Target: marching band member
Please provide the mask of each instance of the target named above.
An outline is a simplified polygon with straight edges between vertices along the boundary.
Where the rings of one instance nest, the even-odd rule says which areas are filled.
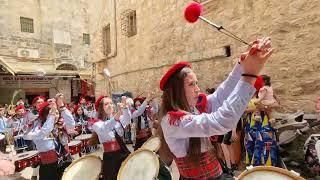
[[[78,105],[77,104],[74,108],[75,113],[74,118],[77,125],[81,125],[83,127],[84,125],[84,128],[81,129],[85,131],[85,133],[89,133],[91,131],[88,128],[88,121],[89,117],[85,114],[85,109],[82,107]]]
[[[40,105],[39,110],[39,117],[34,123],[29,133],[24,137],[33,141],[36,146],[36,148],[39,152],[40,158],[41,159],[39,171],[39,180],[59,180],[58,176],[57,169],[58,158],[55,149],[54,141],[50,138],[48,138],[54,128],[54,125],[59,115],[55,102],[47,103],[49,102],[45,102]]]
[[[60,134],[61,132],[60,141],[61,142],[65,149],[67,154],[69,153],[69,150],[68,143],[70,139],[69,133],[70,134],[71,134],[75,133],[74,129],[75,125],[75,121],[72,114],[71,113],[65,106],[63,100],[64,97],[63,94],[57,94],[55,99],[56,103],[57,106],[60,113],[60,120],[59,118],[60,127],[58,128],[62,128],[58,130]]]
[[[132,118],[136,133],[135,138],[135,143],[134,150],[136,150],[142,146],[144,142],[148,140],[151,136],[152,135],[151,130],[151,121],[152,115],[158,112],[158,107],[157,102],[153,101],[155,94],[153,93],[149,93],[147,98],[146,99],[138,97],[133,100],[134,102],[134,106],[135,110],[132,113]],[[152,107],[148,108],[148,103],[152,104]]]
[[[215,154],[210,150],[209,139],[210,136],[224,134],[236,127],[238,121],[246,108],[248,103],[255,91],[254,84],[256,79],[268,58],[272,53],[270,37],[255,41],[250,47],[247,52],[241,55],[241,61],[235,67],[227,79],[219,86],[215,92],[207,97],[207,108],[206,113],[199,114],[199,111],[195,108],[200,90],[197,84],[197,79],[188,62],[181,62],[174,64],[162,78],[160,82],[160,88],[163,92],[162,98],[161,113],[160,117],[164,140],[163,142],[164,146],[168,147],[175,161],[180,173],[180,179],[192,179],[196,180],[201,179],[226,179],[226,177],[222,177],[222,170]]]
[[[24,116],[25,114],[25,109],[24,105],[17,105],[15,108],[15,114],[12,119],[13,119],[13,135],[16,136],[17,136],[15,141],[15,145],[18,150],[22,150],[27,147],[26,141],[21,137],[18,137],[18,135],[22,134],[26,131],[27,125],[26,127],[25,122],[26,124]]]
[[[32,101],[32,106],[29,111],[25,118],[26,124],[29,124],[31,126],[34,121],[38,118],[39,114],[38,115],[38,110],[40,106],[46,99],[46,98],[42,96],[39,96],[35,97]]]
[[[104,149],[103,158],[103,179],[108,180],[116,180],[119,169],[123,160],[127,157],[130,152],[125,145],[121,137],[122,137],[124,133],[124,129],[130,122],[131,114],[128,108],[125,104],[126,97],[122,97],[122,102],[119,106],[119,111],[114,115],[114,111],[112,99],[107,96],[100,96],[97,100],[95,104],[98,114],[98,121],[93,124],[92,128],[94,132],[98,135],[99,142],[103,144]]]

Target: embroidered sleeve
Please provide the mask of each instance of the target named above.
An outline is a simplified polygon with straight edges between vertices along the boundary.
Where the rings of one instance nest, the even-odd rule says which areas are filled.
[[[75,121],[71,113],[68,109],[65,109],[65,110],[61,112],[61,114],[64,120],[66,127],[67,130],[72,129],[75,127]]]
[[[123,115],[120,116],[120,120],[121,124],[125,127],[129,124],[130,124],[131,117],[131,113],[129,109],[130,108],[126,108],[124,109],[123,110]]]
[[[235,89],[228,98],[218,110],[214,112],[208,113],[203,113],[199,115],[185,114],[186,115],[180,114],[170,115],[170,113],[164,117],[161,124],[165,135],[176,138],[201,137],[209,137],[215,135],[219,135],[224,134],[236,127],[238,121],[246,108],[249,101],[253,95],[255,91],[254,87],[246,82],[240,80]],[[173,119],[173,117],[177,117]]]
[[[49,114],[46,121],[40,129],[35,128],[35,130],[30,132],[27,134],[28,138],[29,139],[37,140],[42,139],[43,139],[49,136],[53,129],[54,128],[55,116]]]
[[[132,118],[135,119],[139,116],[141,116],[144,112],[147,106],[147,101],[145,100],[138,109],[133,112],[132,114]]]
[[[95,132],[100,133],[107,133],[113,130],[117,122],[116,121],[114,118],[110,118],[112,119],[102,122],[104,121],[101,121],[94,123],[92,127]]]

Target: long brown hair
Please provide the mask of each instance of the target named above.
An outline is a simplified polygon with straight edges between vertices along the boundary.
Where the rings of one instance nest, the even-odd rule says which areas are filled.
[[[51,109],[49,106],[45,106],[47,107],[44,107],[41,118],[39,115],[41,122],[42,126],[46,121],[48,116]]]
[[[108,98],[111,99],[109,96],[104,96],[103,98],[99,103],[97,113],[98,113],[97,118],[101,120],[106,120],[104,119],[108,116],[107,115],[105,112],[103,107],[104,105],[103,106],[104,102],[103,103],[104,99]]]
[[[177,111],[181,110],[189,112],[191,112],[191,110],[188,104],[187,99],[185,93],[184,84],[184,80],[188,73],[192,72],[192,71],[189,67],[185,67],[179,71],[178,71],[173,74],[168,80],[165,86],[162,97],[162,101],[160,111],[160,116],[159,120],[161,121],[164,116],[170,111]],[[199,164],[199,159],[201,152],[201,141],[199,137],[191,137],[193,138],[189,138],[189,145],[187,153],[187,156],[189,156],[192,163],[193,161],[196,166],[198,162]],[[161,141],[161,145],[165,148],[169,148],[167,144],[164,139],[163,134],[164,133],[160,132],[162,143]],[[172,153],[167,155],[171,155],[173,158],[173,154]],[[161,129],[160,127],[160,131],[162,131]]]

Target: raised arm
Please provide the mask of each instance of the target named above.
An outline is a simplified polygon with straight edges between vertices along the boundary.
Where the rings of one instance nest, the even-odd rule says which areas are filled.
[[[137,110],[136,110],[132,113],[132,117],[133,119],[139,117],[137,116],[141,116],[144,112],[147,106],[147,100],[145,100]]]
[[[55,117],[54,115],[49,114],[46,121],[40,129],[36,129],[35,131],[32,131],[27,134],[27,139],[38,140],[43,139],[49,135],[52,131],[54,127]]]
[[[230,94],[234,88],[237,84],[240,79],[241,75],[243,71],[241,65],[238,63],[237,63],[232,71],[229,75],[227,79],[220,85],[218,87],[214,93],[210,95],[207,96],[208,101],[207,108],[207,112],[212,112],[216,111],[219,107],[221,107],[224,101]]]
[[[219,135],[224,134],[236,127],[237,123],[247,106],[249,101],[255,92],[255,88],[250,84],[246,82],[241,80],[237,84],[228,99],[224,101],[222,106],[216,111],[208,114],[204,113],[200,115],[184,115],[181,119],[177,121],[178,123],[170,126],[168,119],[168,115],[164,117],[161,124],[164,134],[171,137],[176,138],[201,137],[209,137],[215,135]]]
[[[64,120],[66,127],[67,130],[72,129],[75,127],[75,121],[72,114],[71,113],[67,108],[64,108],[61,112],[61,114]]]

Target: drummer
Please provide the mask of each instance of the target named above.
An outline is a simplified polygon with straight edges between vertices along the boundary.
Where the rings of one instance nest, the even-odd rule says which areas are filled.
[[[95,104],[98,114],[98,122],[94,123],[92,128],[94,132],[98,135],[99,142],[103,144],[104,149],[103,158],[103,179],[108,180],[116,180],[118,172],[122,162],[128,155],[130,153],[126,147],[121,137],[124,133],[124,129],[130,122],[131,114],[126,104],[126,97],[122,97],[122,103],[119,104],[119,111],[114,116],[114,105],[111,98],[107,96],[100,96],[97,100]]]
[[[191,64],[187,62],[180,62],[173,65],[162,78],[160,82],[160,88],[163,92],[162,99],[160,120],[164,138],[163,144],[167,145],[177,165],[180,175],[180,180],[189,179],[197,180],[200,179],[225,179],[233,177],[222,177],[222,169],[213,150],[208,145],[210,136],[224,134],[236,127],[237,123],[244,111],[255,90],[253,86],[268,57],[272,54],[271,43],[270,38],[264,38],[256,41],[241,57],[243,61],[236,64],[229,76],[217,89],[214,94],[207,96],[207,113],[199,114],[199,110],[195,107],[198,99],[200,88],[199,90],[197,78],[191,67]]]
[[[136,129],[136,139],[135,143],[134,150],[136,150],[142,146],[144,142],[148,140],[148,138],[152,136],[151,129],[151,120],[152,116],[158,112],[158,104],[154,101],[155,95],[154,93],[149,93],[147,98],[143,99],[145,98],[138,97],[133,100],[134,102],[134,110],[132,113],[132,118],[134,125]],[[152,105],[149,109],[148,104]]]
[[[18,105],[17,107],[16,105],[15,111],[15,115],[13,117],[13,121],[14,131],[17,131],[18,133],[19,135],[19,133],[24,131],[25,120],[24,119],[25,109],[24,105]]]
[[[45,97],[41,96],[36,96],[32,101],[32,106],[27,113],[25,117],[25,123],[27,127],[26,130],[27,132],[32,129],[30,128],[32,127],[34,122],[39,118],[39,114],[38,110],[41,105],[46,99]],[[36,149],[35,148],[35,146],[32,140],[26,140],[25,138],[25,141],[28,147],[28,151]]]
[[[61,132],[60,141],[62,145],[63,145],[66,152],[64,153],[69,154],[69,149],[68,144],[70,140],[70,136],[71,134],[75,134],[74,128],[75,126],[75,121],[72,114],[71,113],[65,106],[64,103],[64,98],[63,94],[59,94],[61,93],[57,94],[55,98],[56,104],[58,108],[60,115],[59,119],[60,127],[59,126],[57,130],[60,134]]]
[[[25,123],[25,119],[24,117],[25,113],[25,109],[24,105],[17,105],[15,109],[15,114],[13,117],[13,121],[14,133],[17,138],[15,141],[15,146],[20,150],[26,149],[27,147],[27,145],[25,141],[22,137],[19,137],[19,135],[23,134],[26,129]]]
[[[85,108],[81,106],[77,105],[74,108],[75,113],[74,117],[75,121],[77,124],[77,125],[81,125],[83,127],[82,130],[84,130],[86,134],[90,132],[88,128],[88,121],[89,117],[85,114]]]
[[[56,120],[59,116],[58,110],[54,101],[50,104],[47,102],[45,102],[40,105],[39,110],[39,117],[34,123],[30,131],[26,136],[27,139],[32,139],[35,144],[40,156],[41,161],[40,165],[39,174],[39,180],[47,180],[49,179],[56,180],[58,179],[57,167],[58,159],[55,149],[55,145],[52,139],[48,138],[54,128],[54,124]]]

